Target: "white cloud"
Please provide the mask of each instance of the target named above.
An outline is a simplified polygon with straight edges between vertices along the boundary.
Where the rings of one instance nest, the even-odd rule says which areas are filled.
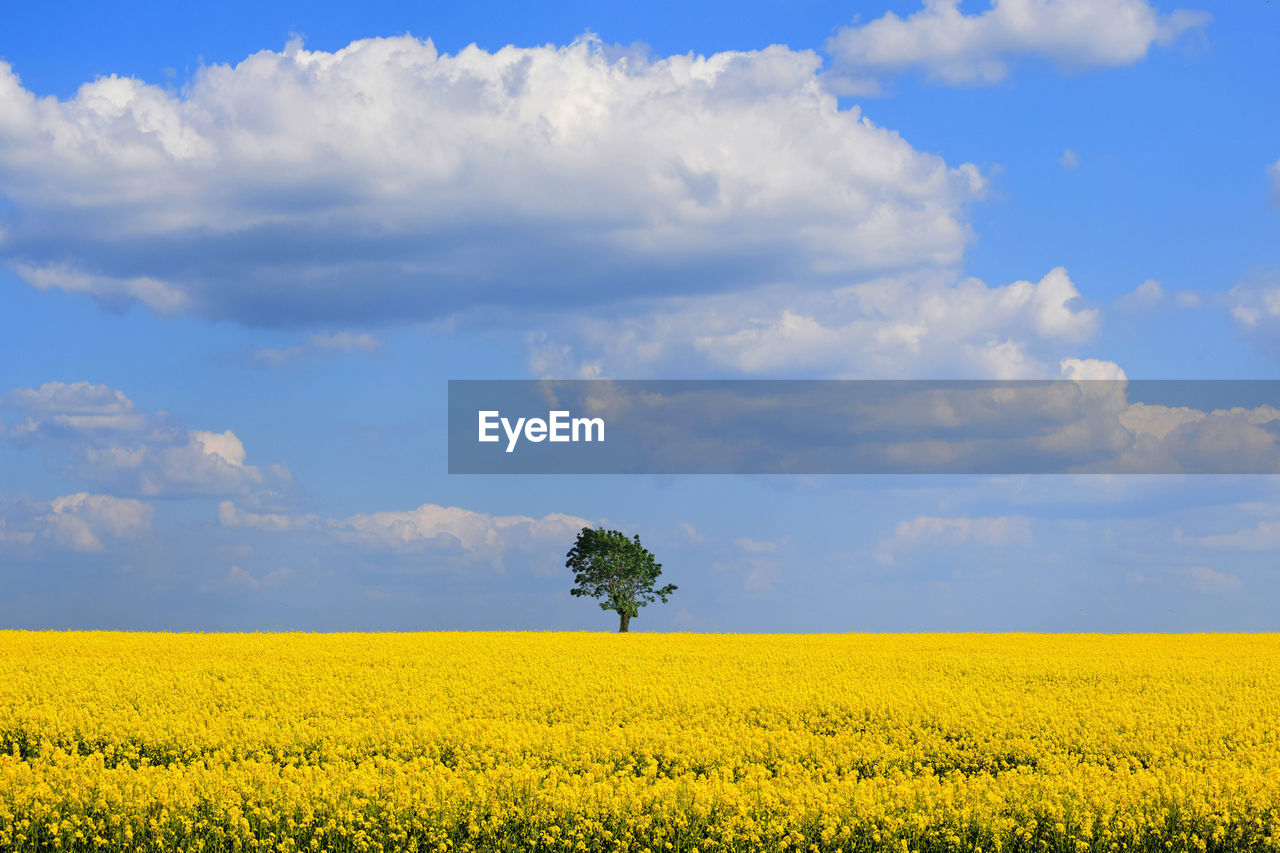
[[[332,351],[339,351],[347,353],[360,352],[373,352],[379,349],[381,344],[377,336],[370,333],[329,332],[327,333],[316,333],[310,336],[308,340],[309,345],[319,350]]]
[[[1117,300],[1117,305],[1124,310],[1135,312],[1149,311],[1163,304],[1168,295],[1159,282],[1153,278],[1144,281],[1132,291]],[[1183,289],[1172,294],[1173,305],[1181,309],[1192,309],[1201,307],[1204,301],[1203,296],[1196,291]]]
[[[245,493],[263,485],[268,477],[256,466],[244,464],[244,447],[231,430],[221,433],[191,431],[185,434],[186,441],[142,442],[120,445],[83,447],[71,468],[72,473],[91,481],[111,485],[114,491],[149,496],[180,495],[212,495]]]
[[[149,504],[136,500],[82,492],[57,498],[50,502],[50,508],[54,516],[77,516],[92,522],[115,536],[127,536],[148,529],[153,512]]]
[[[134,536],[150,528],[154,508],[141,501],[97,494],[78,493],[57,498],[50,502],[50,513],[44,516],[51,537],[57,542],[81,551],[100,551],[103,547],[99,537],[105,535],[120,538]]]
[[[995,83],[1008,76],[1010,63],[1022,57],[1043,58],[1066,70],[1130,65],[1144,58],[1153,44],[1168,45],[1190,30],[1202,27],[1210,20],[1207,13],[1178,10],[1162,15],[1145,0],[994,0],[989,8],[977,14],[964,14],[958,0],[926,0],[922,9],[904,18],[890,12],[872,21],[843,28],[827,43],[839,74],[858,88],[870,88],[876,76],[918,67],[932,80],[954,85]]]
[[[1189,290],[1181,290],[1175,294],[1175,304],[1180,308],[1188,309],[1197,308],[1202,305],[1202,297],[1199,293]]]
[[[26,420],[6,430],[9,438],[23,444],[40,444],[65,452],[69,459],[67,471],[111,492],[147,496],[191,494],[242,494],[260,488],[269,481],[288,481],[288,470],[274,465],[265,472],[246,462],[246,450],[233,431],[216,432],[184,428],[164,412],[142,413],[122,391],[86,382],[67,383],[51,382],[36,388],[16,388],[0,402],[0,407],[21,411]]]
[[[6,517],[0,517],[0,542],[31,546],[45,541],[55,547],[83,552],[99,552],[104,550],[103,538],[122,539],[135,538],[150,529],[154,511],[152,506],[141,501],[83,492],[59,497],[46,503],[25,501],[0,503],[0,509]]]
[[[340,540],[396,550],[416,549],[425,545],[460,549],[468,554],[497,563],[508,548],[528,545],[537,540],[559,542],[570,541],[577,532],[593,523],[582,518],[556,513],[537,519],[526,516],[493,516],[459,508],[428,504],[409,511],[391,511],[357,515],[328,523],[328,527]]]
[[[249,573],[241,568],[237,565],[233,565],[228,573],[228,583],[233,585],[254,588],[258,587],[258,581]]]
[[[137,411],[134,403],[120,390],[81,381],[72,383],[48,382],[38,388],[15,388],[9,395],[7,401],[9,406],[35,412],[45,412],[61,414],[112,415],[131,414]]]
[[[691,542],[701,542],[705,540],[706,536],[692,524],[688,522],[682,522],[677,526]]]
[[[219,506],[219,522],[224,527],[252,528],[269,532],[309,531],[323,539],[394,552],[451,551],[467,560],[476,559],[500,566],[505,551],[570,541],[584,527],[593,526],[592,522],[582,518],[554,512],[539,518],[521,515],[497,516],[456,507],[427,504],[405,511],[385,511],[339,518],[326,518],[321,516],[247,512],[238,508],[229,500]]]
[[[1081,305],[1080,293],[1063,268],[1053,269],[1038,282],[1022,281],[993,288],[974,278],[959,279],[940,271],[885,277],[820,294],[798,294],[791,288],[767,288],[750,293],[669,300],[638,316],[624,319],[576,316],[554,336],[535,340],[530,363],[536,375],[580,376],[585,373],[615,376],[735,373],[756,374],[801,373],[806,376],[866,377],[905,376],[1005,378],[1047,378],[1056,376],[1063,351],[1094,336],[1100,322],[1099,310]]]
[[[33,543],[36,535],[34,531],[19,528],[11,523],[9,519],[0,516],[0,543],[8,543],[16,545],[29,545]]]
[[[1067,358],[1060,361],[1059,365],[1062,378],[1077,381],[1095,381],[1100,380],[1113,381],[1123,381],[1127,378],[1122,368],[1114,362],[1094,359]],[[1102,389],[1105,393],[1111,389]]]
[[[1128,578],[1132,583],[1140,585],[1160,582],[1170,578],[1200,592],[1212,594],[1238,591],[1243,588],[1243,583],[1239,576],[1233,573],[1220,571],[1203,565],[1177,566],[1170,568],[1165,576],[1157,574],[1146,574],[1139,572],[1130,572]]]
[[[859,395],[842,383],[800,383],[765,385],[682,382],[554,384],[556,405],[626,423],[627,433],[646,437],[647,447],[640,464],[656,471],[882,472],[1163,474],[1280,472],[1280,409],[1267,404],[1216,410],[1141,402],[1154,389],[1145,383],[1130,383],[1116,362],[1070,358],[1059,361],[1060,381],[1021,383],[906,383]],[[1189,385],[1181,391],[1194,400],[1197,389]]]
[[[958,263],[970,236],[964,206],[984,193],[985,181],[972,164],[954,168],[847,108],[826,88],[819,54],[776,46],[757,51],[649,58],[633,52],[620,56],[588,37],[569,45],[439,54],[431,42],[404,37],[357,41],[336,52],[308,51],[295,42],[281,52],[261,51],[238,64],[206,66],[180,93],[113,75],[85,84],[70,99],[41,98],[24,88],[10,66],[0,63],[0,191],[19,212],[0,252],[31,285],[91,294],[113,308],[137,300],[164,314],[189,313],[265,326],[421,319],[487,305],[560,307],[674,293],[739,290],[778,280],[816,288],[856,272]]]
[[[307,355],[326,352],[359,353],[370,354],[381,348],[381,340],[373,333],[327,332],[312,334],[302,343],[287,348],[263,348],[254,353],[253,360],[261,364],[276,365]]]
[[[747,537],[742,537],[734,540],[734,545],[743,552],[755,554],[771,553],[777,550],[777,543],[770,541],[766,541],[758,540]]]
[[[192,301],[179,287],[146,275],[126,276],[95,274],[58,262],[33,265],[19,261],[13,267],[18,276],[38,290],[57,290],[90,295],[106,308],[119,311],[136,302],[147,305],[162,315],[171,315],[192,309]],[[0,251],[4,248],[5,241],[0,241]],[[0,66],[0,76],[4,69]]]
[[[214,457],[233,466],[243,466],[246,454],[242,443],[230,429],[222,433],[193,430],[191,434],[194,445],[198,443],[203,454]]]
[[[1253,551],[1272,550],[1280,547],[1280,521],[1262,521],[1253,526],[1224,534],[1219,534],[1196,537],[1185,536],[1179,532],[1175,534],[1175,540],[1179,542],[1211,547]]]
[[[98,433],[117,432],[134,432],[146,427],[147,417],[138,411],[132,401],[120,390],[82,381],[72,383],[50,382],[36,388],[16,388],[5,398],[0,401],[0,408],[16,409],[29,415],[26,423],[10,429],[8,434],[13,438],[28,438],[43,429],[70,432]]]
[[[1211,593],[1236,591],[1244,587],[1241,579],[1233,573],[1219,571],[1206,566],[1193,566],[1179,572],[1193,587],[1201,591]]]
[[[1120,306],[1128,310],[1136,311],[1149,310],[1159,305],[1164,297],[1164,290],[1158,281],[1154,279],[1147,279],[1140,284],[1131,292],[1127,294],[1119,300]]]
[[[757,553],[746,557],[729,561],[717,561],[712,564],[712,568],[716,573],[736,578],[745,591],[756,594],[772,591],[782,579],[782,564],[777,558]]]
[[[901,552],[925,543],[953,545],[971,542],[991,547],[1000,547],[1013,545],[1026,547],[1032,545],[1034,540],[1028,519],[1020,516],[974,517],[944,517],[920,515],[912,519],[900,522],[896,525],[892,536],[881,541],[872,555],[882,565],[893,566]]]
[[[780,581],[782,576],[781,567],[777,561],[760,559],[753,561],[743,577],[743,585],[748,592],[761,593],[773,590]]]
[[[1275,163],[1268,167],[1267,171],[1270,177],[1272,186],[1271,188],[1272,198],[1277,205],[1280,205],[1280,158]]]
[[[1112,470],[1137,472],[1236,473],[1274,472],[1280,469],[1280,439],[1277,434],[1280,423],[1280,410],[1268,405],[1204,411],[1191,408],[1132,403],[1127,405],[1118,415],[1119,423],[1133,435],[1130,445],[1112,464]]]
[[[1227,293],[1227,304],[1238,330],[1262,349],[1275,353],[1280,350],[1280,271],[1273,269],[1259,269],[1251,272]]]
[[[1032,535],[1026,518],[1012,516],[968,518],[964,517],[941,517],[920,515],[910,520],[901,522],[895,527],[894,538],[901,540],[914,541],[937,539],[949,542],[963,542],[971,540],[986,545],[999,546],[1011,544],[1028,545],[1032,544]]]
[[[238,527],[250,528],[274,532],[292,530],[315,529],[323,526],[323,520],[317,515],[291,515],[283,513],[259,513],[239,509],[232,501],[222,501],[219,506],[218,515],[219,522],[222,526],[231,528]]]
[[[286,568],[275,569],[260,577],[256,577],[251,573],[237,565],[233,565],[229,571],[225,580],[226,585],[254,590],[278,585],[294,576],[294,572]]]
[[[1077,152],[1067,147],[1063,152],[1058,161],[1060,165],[1069,170],[1074,170],[1078,168],[1080,164],[1080,158]]]
[[[1173,407],[1140,403],[1134,403],[1127,406],[1119,416],[1119,421],[1125,428],[1138,435],[1164,439],[1175,430],[1186,425],[1200,423],[1208,416],[1204,411],[1188,407]]]

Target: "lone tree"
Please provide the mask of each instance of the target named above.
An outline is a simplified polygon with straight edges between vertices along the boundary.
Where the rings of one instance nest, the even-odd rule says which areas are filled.
[[[661,574],[661,564],[656,562],[653,555],[641,545],[639,537],[629,538],[619,531],[584,527],[567,555],[566,567],[575,570],[573,595],[599,598],[601,610],[615,610],[620,616],[619,632],[628,632],[630,619],[638,616],[638,609],[658,599],[665,603],[669,595],[678,588],[672,583],[655,590],[654,585]]]

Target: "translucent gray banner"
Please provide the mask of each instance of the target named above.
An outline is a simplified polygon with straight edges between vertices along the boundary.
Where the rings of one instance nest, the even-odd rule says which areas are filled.
[[[1035,474],[1060,473],[1143,474],[1280,474],[1280,380],[1011,380],[1007,381],[841,380],[453,380],[449,382],[449,472],[455,474]]]

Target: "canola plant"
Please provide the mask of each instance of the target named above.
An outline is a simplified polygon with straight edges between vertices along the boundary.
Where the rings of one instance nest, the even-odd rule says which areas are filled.
[[[849,635],[751,636],[492,633],[232,635],[0,632],[0,851],[626,851],[630,853],[720,853],[724,851],[1280,851],[1280,637],[1272,635]]]

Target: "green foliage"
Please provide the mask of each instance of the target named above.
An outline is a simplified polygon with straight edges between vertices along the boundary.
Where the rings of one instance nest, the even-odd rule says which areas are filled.
[[[638,609],[660,599],[664,604],[677,588],[674,583],[655,589],[662,567],[650,552],[642,546],[638,535],[630,538],[619,531],[584,527],[567,555],[566,566],[574,571],[574,587],[570,594],[601,599],[600,609],[616,611],[620,618],[619,632],[628,631],[630,619],[638,616]]]

